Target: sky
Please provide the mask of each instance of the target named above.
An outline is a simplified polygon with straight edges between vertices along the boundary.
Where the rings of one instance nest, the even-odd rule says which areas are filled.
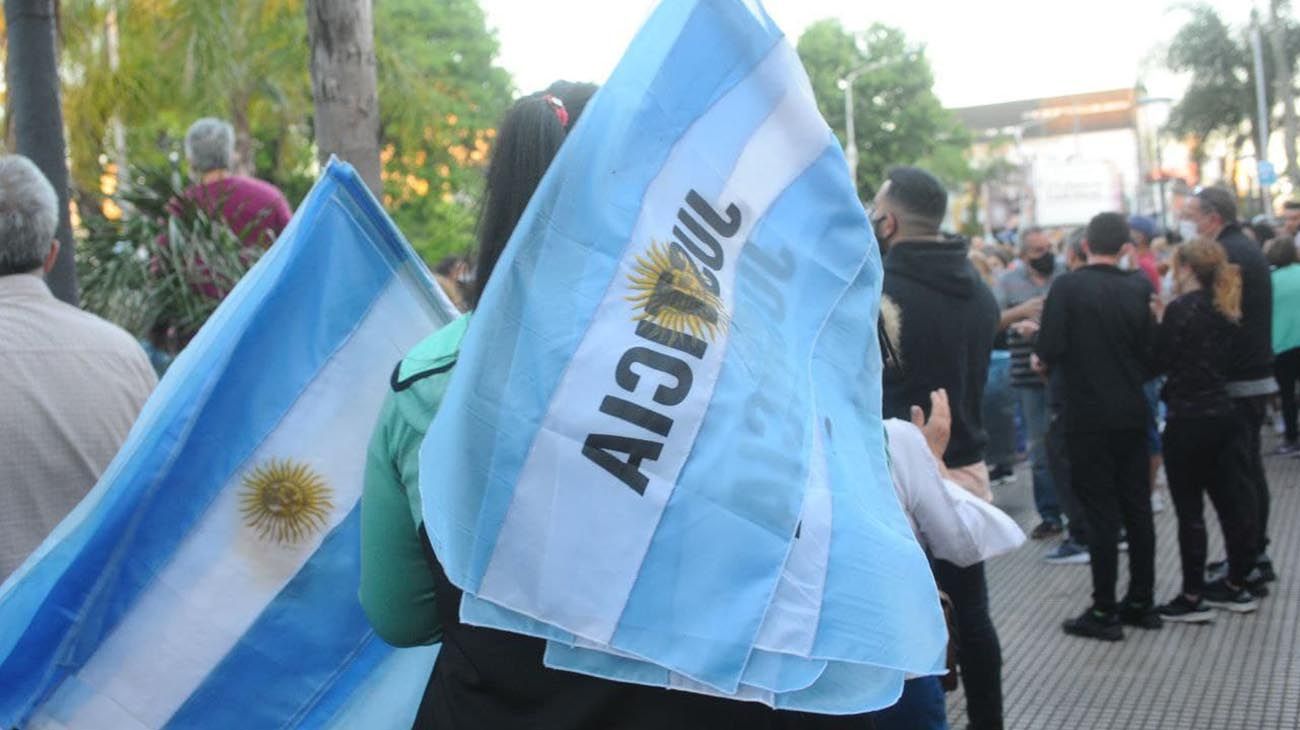
[[[896,0],[765,0],[767,11],[792,40],[814,21],[834,17],[850,30],[863,30],[874,20],[901,28],[910,39],[924,43],[936,78],[935,91],[945,106],[956,107],[1128,87],[1143,79],[1151,96],[1178,96],[1183,82],[1160,69],[1158,47],[1171,38],[1187,14],[1171,10],[1172,0]],[[500,63],[513,74],[520,92],[538,90],[556,79],[603,82],[654,5],[654,0],[480,0],[501,43]],[[1263,0],[1208,0],[1230,24],[1247,23],[1251,5]]]

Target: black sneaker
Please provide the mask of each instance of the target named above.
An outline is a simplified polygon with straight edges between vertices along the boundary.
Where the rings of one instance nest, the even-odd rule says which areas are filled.
[[[1204,603],[1212,607],[1226,610],[1237,613],[1249,613],[1255,611],[1258,607],[1259,602],[1257,597],[1244,587],[1232,587],[1226,579],[1207,584],[1203,591],[1202,598]]]
[[[1245,581],[1246,588],[1254,595],[1258,598],[1263,598],[1269,596],[1269,589],[1266,584],[1269,582],[1267,575],[1258,564],[1247,574]]]
[[[1043,521],[1031,531],[1030,535],[1031,539],[1038,540],[1048,539],[1063,534],[1064,528],[1059,522]]]
[[[1064,621],[1062,627],[1065,633],[1071,635],[1108,641],[1119,641],[1123,639],[1123,633],[1118,615],[1090,608],[1078,617]]]
[[[1277,580],[1277,576],[1270,558],[1265,556],[1258,559],[1255,567],[1260,573],[1262,578],[1262,582],[1273,582]]]
[[[1151,603],[1142,604],[1125,601],[1120,607],[1118,613],[1120,622],[1126,625],[1149,630],[1160,629],[1163,624],[1161,615]]]
[[[1276,578],[1271,562],[1265,559],[1258,562],[1247,575],[1245,581],[1246,587],[1258,598],[1268,597],[1270,591],[1266,584]],[[1220,582],[1226,580],[1229,572],[1227,561],[1216,561],[1207,565],[1206,572],[1206,583]]]
[[[1193,602],[1184,595],[1180,594],[1168,603],[1161,606],[1157,609],[1163,620],[1172,622],[1187,623],[1208,623],[1213,621],[1214,612],[1201,598]]]

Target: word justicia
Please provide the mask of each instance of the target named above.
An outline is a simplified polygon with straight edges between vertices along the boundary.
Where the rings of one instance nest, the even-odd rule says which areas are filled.
[[[653,243],[636,260],[626,296],[636,313],[631,322],[638,342],[623,352],[614,369],[612,392],[604,397],[598,410],[628,426],[616,433],[589,433],[583,445],[582,454],[638,494],[644,494],[649,480],[641,468],[644,460],[658,460],[674,424],[673,411],[687,399],[695,382],[695,366],[702,362],[710,344],[727,324],[717,275],[725,261],[723,241],[733,238],[741,227],[741,210],[732,203],[721,214],[693,189],[678,212],[670,243]]]

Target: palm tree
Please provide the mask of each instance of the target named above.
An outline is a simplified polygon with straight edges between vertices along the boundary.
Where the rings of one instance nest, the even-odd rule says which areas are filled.
[[[55,0],[4,0],[7,42],[6,71],[12,130],[16,151],[32,159],[48,178],[59,196],[60,214],[57,235],[61,247],[57,263],[46,279],[51,289],[61,300],[76,304],[78,299],[77,283],[68,205],[68,174],[60,95],[56,38],[58,10]]]

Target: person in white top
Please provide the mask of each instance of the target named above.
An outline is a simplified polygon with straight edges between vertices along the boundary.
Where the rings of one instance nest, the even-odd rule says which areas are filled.
[[[912,423],[896,419],[885,420],[891,470],[895,489],[920,543],[934,559],[944,560],[961,567],[967,567],[1015,549],[1025,542],[1025,535],[1014,520],[998,508],[979,498],[946,477],[946,470],[936,454],[942,454],[947,442],[948,403],[946,393],[940,389],[931,395],[932,407],[930,422],[925,423],[919,407],[914,409]]]
[[[24,156],[0,156],[0,582],[10,575],[88,492],[115,455],[156,382],[156,376],[141,346],[123,329],[54,298],[43,278],[56,260],[59,245],[54,239],[58,213],[56,193],[39,169]]]

